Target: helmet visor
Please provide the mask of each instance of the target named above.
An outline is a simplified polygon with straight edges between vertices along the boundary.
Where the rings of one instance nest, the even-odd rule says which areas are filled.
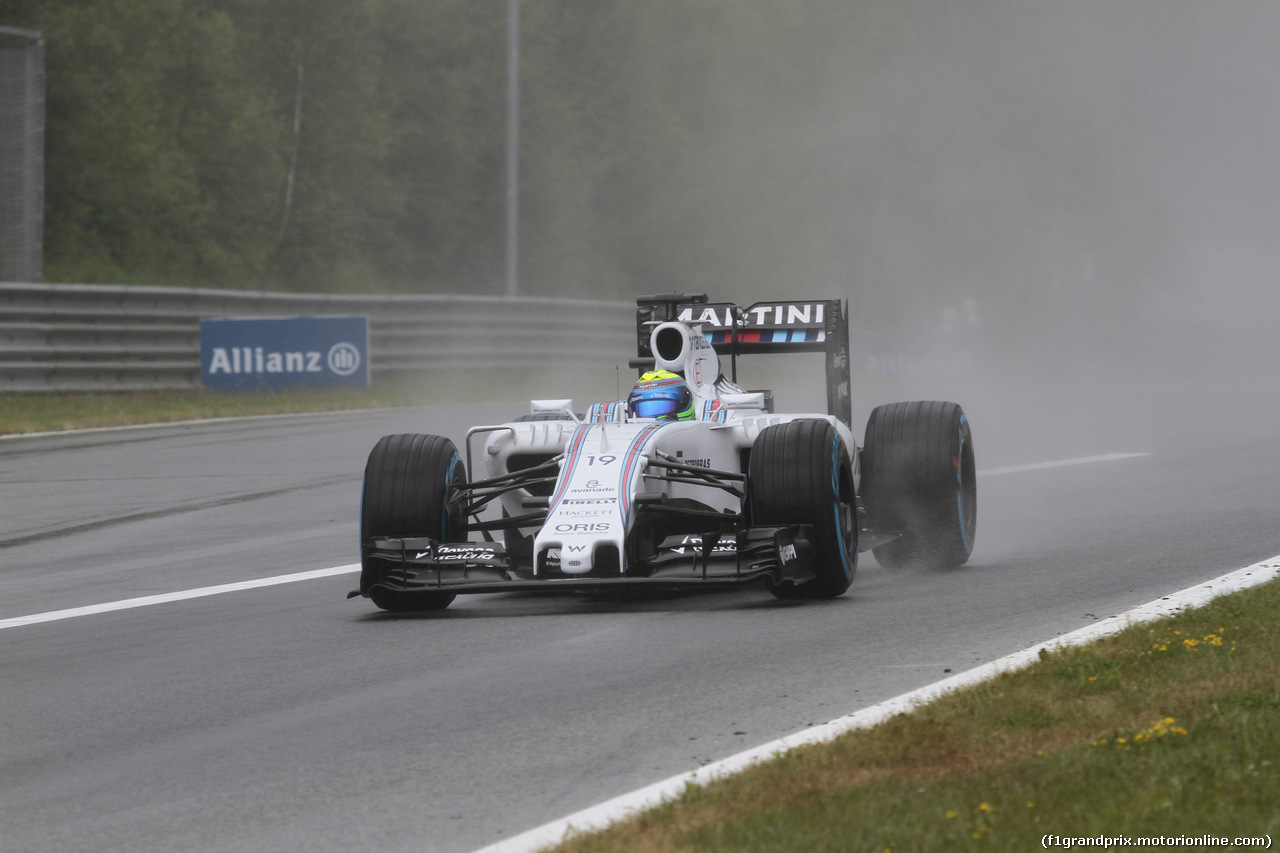
[[[667,387],[665,388],[653,388],[635,392],[630,396],[629,405],[633,416],[644,418],[663,418],[676,416],[689,405],[690,394],[686,387]]]

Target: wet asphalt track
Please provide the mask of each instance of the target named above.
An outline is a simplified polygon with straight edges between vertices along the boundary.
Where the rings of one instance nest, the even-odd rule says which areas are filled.
[[[1055,418],[1031,406],[998,406],[961,397],[974,425],[980,475],[978,544],[971,564],[954,571],[884,571],[866,554],[850,593],[832,602],[781,604],[762,591],[640,599],[500,595],[463,597],[441,615],[396,618],[344,597],[357,581],[352,574],[0,630],[0,851],[470,850],[618,794],[892,696],[1280,552],[1280,431],[1262,419],[1159,415],[1118,423],[1098,407]],[[385,432],[436,431],[460,438],[468,423],[507,418],[511,408],[478,406],[241,421],[0,441],[0,619],[354,563],[361,469],[369,447]],[[1151,455],[1087,464],[998,472],[1012,466],[1132,451]]]

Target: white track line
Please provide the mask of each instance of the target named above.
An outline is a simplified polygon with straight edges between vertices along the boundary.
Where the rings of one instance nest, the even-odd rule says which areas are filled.
[[[251,589],[304,581],[359,571],[359,563],[341,566],[201,588],[142,597],[0,620],[0,629],[61,620],[109,612],[149,606]]]
[[[61,620],[173,602],[220,594],[302,581],[359,571],[359,563],[336,567],[248,581],[111,602],[0,620],[0,629]],[[1149,455],[1145,453],[1118,453],[979,471],[980,475],[995,475],[1109,461]],[[98,428],[102,431],[125,429],[139,429],[170,425],[164,424]],[[252,417],[261,419],[284,417],[289,415],[265,415]],[[207,421],[186,421],[175,425],[211,422]],[[32,436],[0,436],[4,438],[33,437]],[[307,414],[322,415],[335,413],[323,412]],[[91,432],[96,430],[78,430],[74,432]],[[45,433],[38,436],[56,434]]]
[[[1024,668],[1037,660],[1040,649],[1080,645],[1119,632],[1130,625],[1148,622],[1189,608],[1201,606],[1219,596],[1261,584],[1280,576],[1280,555],[1271,558],[1086,627],[854,713],[653,784],[486,847],[475,853],[529,853],[560,842],[570,833],[594,831],[680,795],[688,784],[703,784],[738,773],[755,764],[804,745],[827,742],[848,731],[870,727],[955,690],[990,679],[1000,673]],[[358,572],[359,563],[335,567],[171,593],[162,594],[0,620],[0,629],[53,621]],[[986,475],[1013,473],[1139,457],[1148,453],[1118,453],[979,471]]]
[[[875,725],[958,689],[980,683],[1005,672],[1021,669],[1037,661],[1040,650],[1084,644],[1117,633],[1133,624],[1143,624],[1188,608],[1203,606],[1219,596],[1264,583],[1280,576],[1280,555],[1173,594],[1067,634],[854,713],[653,784],[485,847],[475,853],[530,853],[560,842],[573,833],[594,831],[680,796],[688,784],[702,785],[732,775],[797,747],[829,741],[846,732]]]
[[[93,427],[85,427],[70,429],[20,433],[0,434],[0,442],[32,438],[60,437],[111,432],[147,430],[169,428],[181,428],[214,424],[229,424],[241,421],[256,421],[286,418],[310,418],[331,415],[351,415],[387,411],[387,409],[367,409],[339,409],[308,412],[285,412],[269,414],[229,416],[198,418],[160,422]]]
[[[1116,453],[1037,463],[981,470],[976,473],[981,476],[999,475],[1024,472],[1094,463],[1114,461],[1151,455],[1145,451],[1134,453]]]

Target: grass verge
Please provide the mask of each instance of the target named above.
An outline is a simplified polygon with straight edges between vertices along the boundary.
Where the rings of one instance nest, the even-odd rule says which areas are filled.
[[[1136,626],[1090,645],[1044,654],[1034,666],[955,693],[875,727],[846,734],[829,744],[796,749],[732,778],[704,786],[690,786],[681,797],[596,834],[576,836],[555,849],[559,853],[606,851],[842,851],[1022,851],[1065,846],[1070,839],[1182,837],[1224,839],[1277,837],[1280,824],[1280,636],[1280,583],[1272,582],[1158,622]],[[1183,845],[1195,849],[1222,849],[1211,843]]]
[[[550,373],[536,364],[525,369],[461,368],[424,374],[410,381],[380,381],[370,388],[270,393],[223,393],[199,389],[174,391],[21,393],[0,393],[0,436],[39,432],[171,422],[195,419],[331,411],[447,403],[511,402],[513,416],[527,410],[529,398],[575,398],[581,401],[616,399],[612,374],[585,384],[578,372],[567,370]]]
[[[10,393],[0,394],[0,435],[154,423],[167,423],[193,419],[343,410],[415,404],[417,397],[406,389],[393,389],[388,391],[351,390],[294,392],[275,394],[220,394],[201,390],[36,394]]]

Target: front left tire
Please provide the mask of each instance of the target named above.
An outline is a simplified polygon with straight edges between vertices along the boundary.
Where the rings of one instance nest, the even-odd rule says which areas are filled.
[[[440,435],[399,434],[382,437],[370,453],[364,473],[360,533],[362,548],[370,539],[381,536],[400,538],[425,537],[441,542],[459,541],[465,538],[465,519],[460,510],[447,501],[451,488],[466,483],[465,467],[453,441]],[[379,586],[390,566],[383,560],[362,558],[360,590],[381,609],[393,612],[412,612],[442,610],[455,600],[456,594],[443,592],[407,592]]]
[[[899,533],[899,538],[871,549],[877,561],[888,569],[910,565],[946,569],[963,565],[971,555],[976,529],[976,472],[971,427],[960,405],[945,401],[914,401],[877,406],[868,420],[862,454],[862,491],[870,530]]]

